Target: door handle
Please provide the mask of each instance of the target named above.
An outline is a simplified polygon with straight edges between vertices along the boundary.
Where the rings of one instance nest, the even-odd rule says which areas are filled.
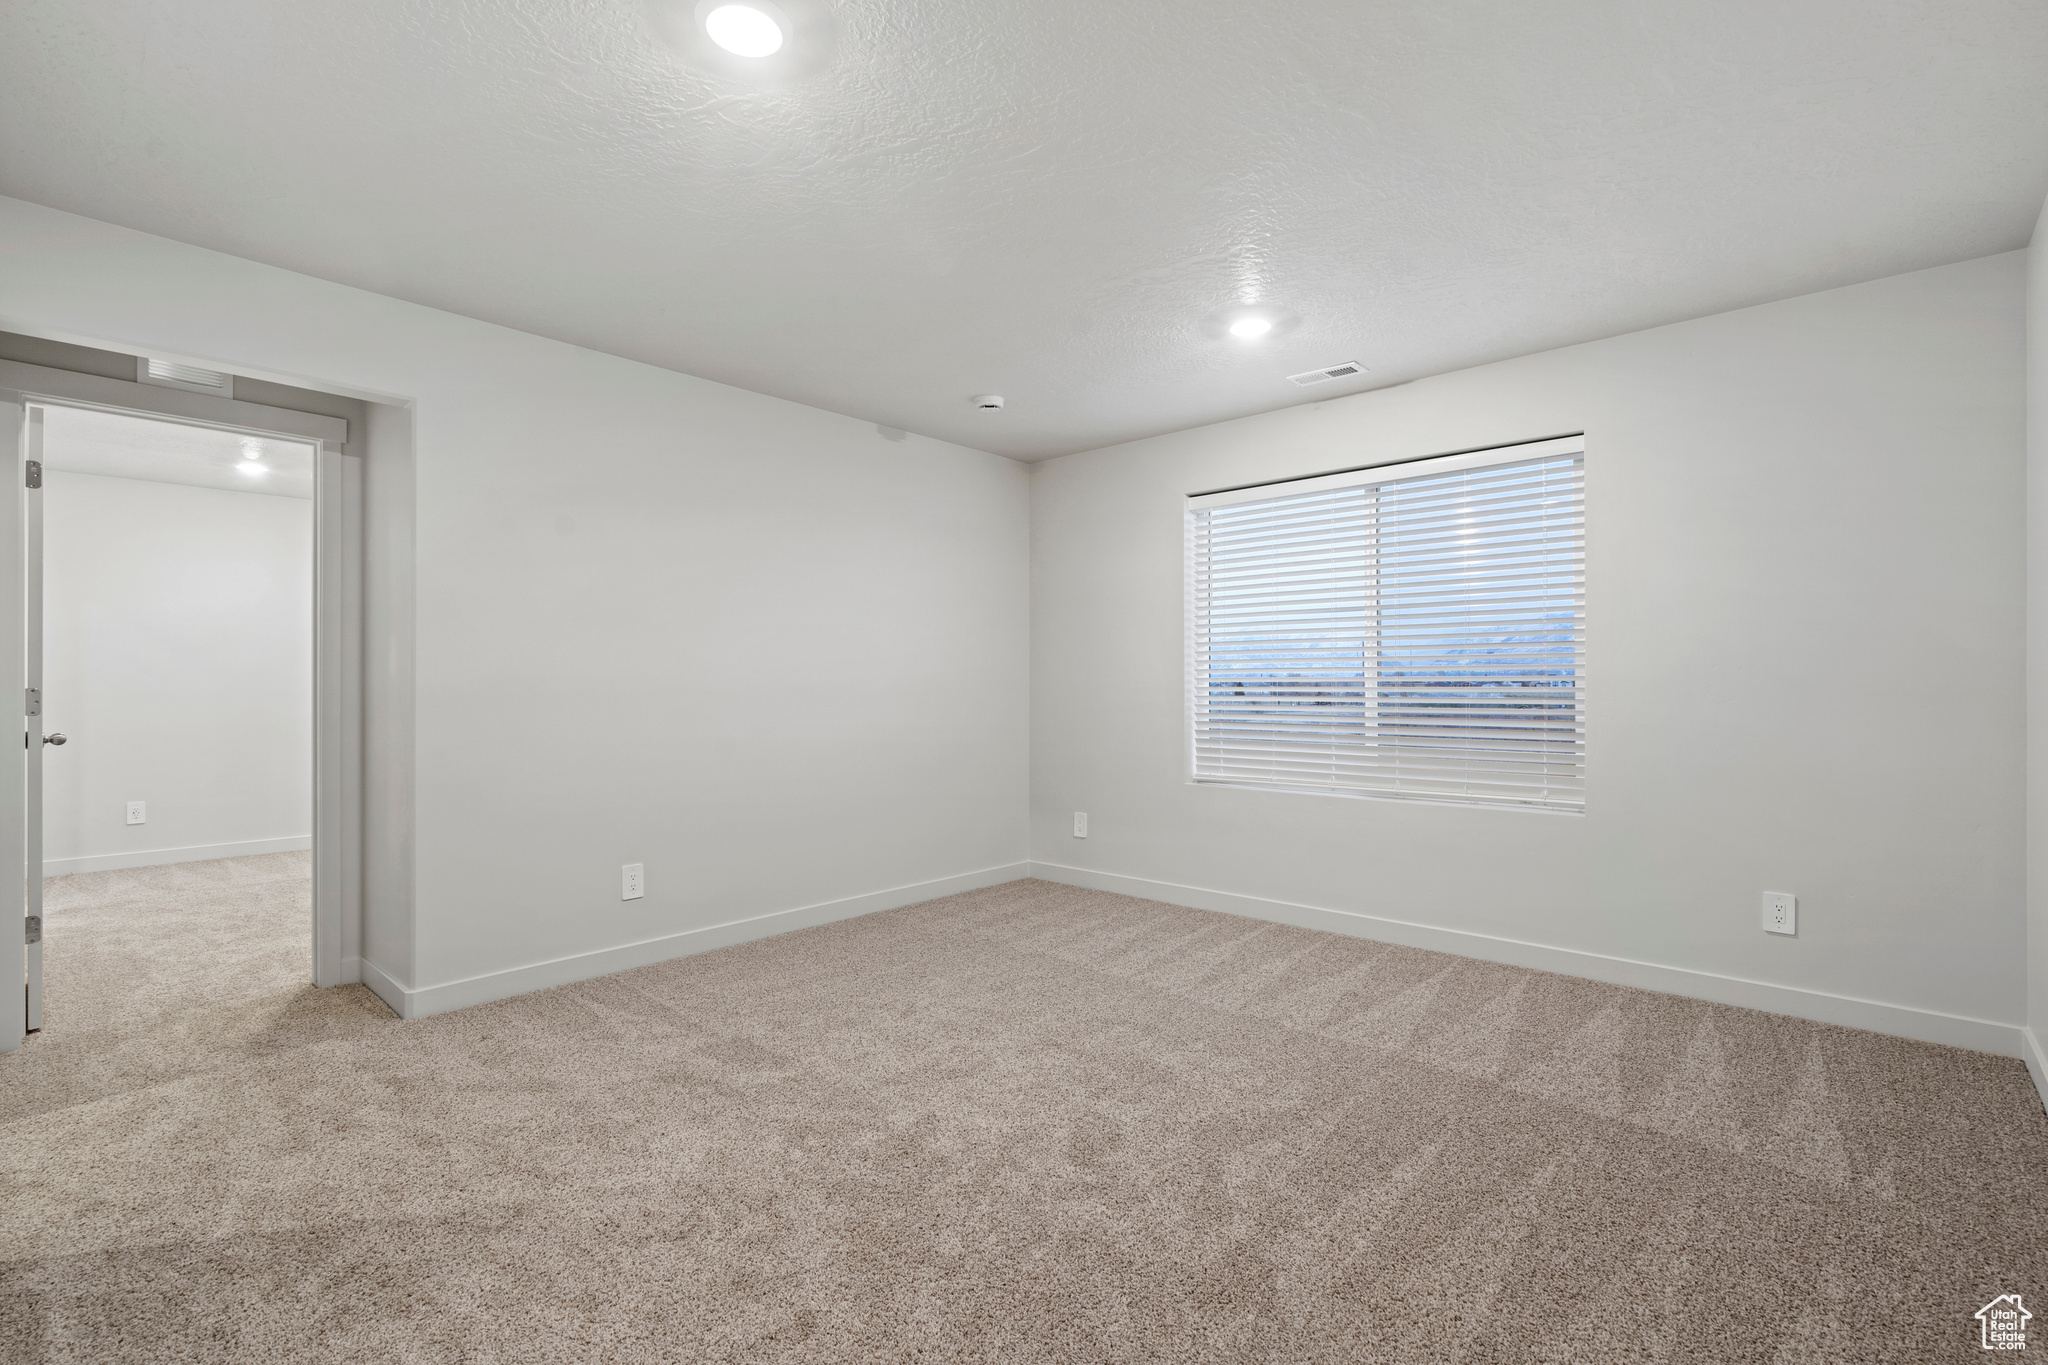
[[[67,742],[67,736],[60,732],[57,732],[43,737],[43,742],[46,744],[61,746]]]

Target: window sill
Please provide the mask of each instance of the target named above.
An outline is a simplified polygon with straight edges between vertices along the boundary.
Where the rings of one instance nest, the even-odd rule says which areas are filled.
[[[1586,814],[1584,806],[1568,807],[1502,799],[1469,800],[1446,796],[1241,782],[1216,779],[1189,778],[1183,781],[1186,786],[1251,791],[1297,796],[1318,796],[1375,801],[1384,801],[1475,809],[1502,810],[1579,818]]]

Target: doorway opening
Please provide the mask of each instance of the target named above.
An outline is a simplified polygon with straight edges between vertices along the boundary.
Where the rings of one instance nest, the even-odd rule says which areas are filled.
[[[26,706],[20,768],[0,773],[0,819],[21,837],[0,839],[0,862],[20,861],[26,917],[20,1013],[0,1020],[0,1051],[36,1038],[65,1001],[44,996],[46,968],[68,940],[92,969],[57,974],[82,1005],[93,990],[108,995],[78,1017],[148,1013],[161,1025],[123,1028],[129,1039],[204,1030],[188,1004],[255,986],[248,1019],[288,1025],[302,1010],[277,1006],[288,995],[360,979],[361,458],[347,451],[348,419],[0,358],[0,420],[13,440],[18,476],[9,494],[20,553],[0,561],[0,615],[17,602],[19,630],[0,620],[0,672],[19,666]]]
[[[163,993],[198,995],[293,967],[309,977],[312,849],[313,506],[316,447],[311,443],[104,409],[35,404],[29,420],[41,426],[41,487],[28,486],[28,686],[41,694],[43,761],[29,746],[31,808],[40,766],[40,863],[48,912],[64,907],[71,947],[106,965],[93,976],[111,985],[143,965],[115,963],[124,954],[149,957],[148,978]],[[32,979],[28,1028],[42,1027]]]

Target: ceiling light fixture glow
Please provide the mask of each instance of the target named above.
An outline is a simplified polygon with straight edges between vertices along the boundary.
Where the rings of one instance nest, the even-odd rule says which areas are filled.
[[[748,5],[726,4],[711,10],[704,18],[705,33],[720,47],[737,56],[752,58],[768,57],[780,50],[784,41],[782,29],[770,15]]]
[[[251,459],[236,464],[238,471],[246,475],[257,476],[266,474],[270,471],[267,466],[255,460]]]
[[[1274,324],[1273,320],[1264,316],[1248,315],[1237,318],[1228,325],[1230,335],[1239,339],[1250,340],[1261,338],[1273,330]]]

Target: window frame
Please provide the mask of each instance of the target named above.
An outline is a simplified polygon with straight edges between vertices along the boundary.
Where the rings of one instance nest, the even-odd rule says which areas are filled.
[[[1583,611],[1574,674],[1581,750],[1580,799],[1576,804],[1463,797],[1448,793],[1383,791],[1201,775],[1198,769],[1200,742],[1197,531],[1199,511],[1309,493],[1388,484],[1467,470],[1571,455],[1579,457],[1582,494],[1584,485],[1585,434],[1572,434],[1433,455],[1404,458],[1320,474],[1291,477],[1186,494],[1183,511],[1184,670],[1183,777],[1184,785],[1276,793],[1523,811],[1576,817],[1585,815],[1587,794],[1584,736],[1586,732],[1588,651]],[[1586,580],[1582,562],[1580,585],[1582,603]],[[1374,676],[1368,663],[1367,679]]]

